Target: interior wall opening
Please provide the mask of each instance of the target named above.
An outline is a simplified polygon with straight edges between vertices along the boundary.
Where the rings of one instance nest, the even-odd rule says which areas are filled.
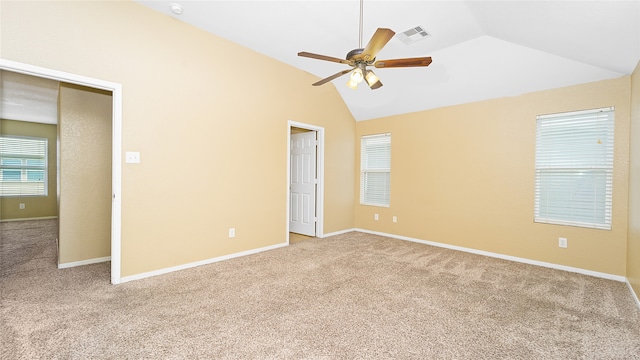
[[[5,147],[0,155],[3,164],[9,164],[12,157],[24,158],[29,166],[22,170],[27,176],[12,178],[30,187],[43,178],[46,183],[44,193],[32,194],[25,192],[0,196],[0,223],[3,257],[19,255],[23,262],[29,261],[29,257],[47,257],[59,268],[69,267],[111,260],[112,216],[112,159],[113,147],[112,122],[114,105],[111,91],[63,82],[45,77],[6,70],[0,68],[0,136],[8,138],[45,139],[47,143],[46,170],[42,171],[34,167],[35,162],[31,155],[16,150],[12,156],[9,148]],[[7,171],[16,173],[15,169],[5,166],[0,169],[0,185],[9,185]],[[46,172],[46,176],[36,177],[37,171]],[[8,250],[20,252],[7,254]]]

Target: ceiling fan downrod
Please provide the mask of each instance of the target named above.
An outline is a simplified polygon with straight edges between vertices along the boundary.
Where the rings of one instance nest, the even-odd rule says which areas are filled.
[[[360,5],[359,24],[359,36],[358,49],[362,49],[363,28],[363,0],[360,0]]]
[[[355,57],[353,56],[359,55],[363,53],[364,49],[362,45],[363,31],[363,0],[360,0],[359,26],[358,48],[352,50],[348,52],[345,58],[347,60],[351,60]]]

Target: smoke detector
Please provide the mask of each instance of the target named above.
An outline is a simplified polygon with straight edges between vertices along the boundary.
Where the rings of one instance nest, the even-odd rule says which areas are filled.
[[[178,15],[182,14],[183,10],[183,7],[179,4],[175,3],[171,3],[173,4],[170,4],[170,9],[174,14]]]

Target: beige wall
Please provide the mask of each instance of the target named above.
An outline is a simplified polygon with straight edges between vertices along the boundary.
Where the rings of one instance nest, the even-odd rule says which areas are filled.
[[[4,197],[0,198],[0,220],[6,220],[49,217],[53,217],[57,216],[56,181],[56,157],[57,129],[56,125],[28,122],[8,120],[0,120],[0,134],[5,135],[13,135],[48,138],[48,183],[48,196],[38,197]],[[21,203],[26,205],[23,210],[18,209]]]
[[[111,234],[111,199],[112,189],[111,185],[112,129],[112,98],[110,93],[61,83],[59,95],[60,183],[59,220],[59,263],[62,264],[110,256]]]
[[[316,77],[180,22],[132,2],[41,2],[1,1],[0,6],[0,49],[2,58],[119,83],[123,85],[123,151],[140,151],[141,164],[122,164],[122,275],[127,276],[281,243],[286,240],[287,148],[288,120],[325,127],[325,233],[353,228],[354,188],[345,185],[354,182],[354,120],[332,85],[311,87]],[[236,227],[236,238],[227,237],[229,227]]]
[[[627,277],[637,296],[640,297],[640,62],[631,77],[631,121],[630,148],[629,205],[629,220],[628,233],[627,256]]]
[[[617,275],[625,275],[627,226],[630,78],[624,77],[618,79],[534,93],[521,96],[485,101],[357,123],[356,132],[358,139],[363,135],[388,132],[392,134],[391,206],[387,208],[356,205],[356,227],[425,240]],[[615,105],[615,157],[612,231],[533,223],[536,115],[602,107]],[[568,237],[568,249],[558,248],[558,237]],[[380,221],[374,221],[374,213],[380,213]],[[398,223],[392,223],[392,216],[398,216]],[[355,151],[359,159],[359,146]],[[358,189],[357,180],[353,186]]]

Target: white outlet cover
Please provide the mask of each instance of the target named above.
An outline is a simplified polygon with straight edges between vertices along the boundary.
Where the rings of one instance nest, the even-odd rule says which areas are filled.
[[[558,246],[562,248],[567,248],[568,244],[567,242],[567,238],[559,238]]]

